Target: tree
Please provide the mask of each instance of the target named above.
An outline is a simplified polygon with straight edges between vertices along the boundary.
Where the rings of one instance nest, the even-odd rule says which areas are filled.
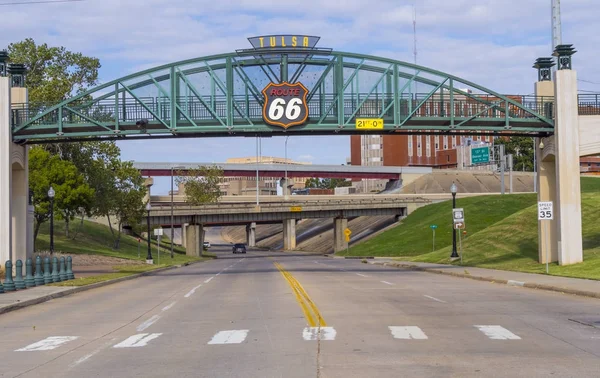
[[[352,182],[345,179],[335,178],[329,178],[321,179],[315,178],[311,178],[306,180],[305,185],[306,188],[314,188],[329,189],[333,189],[337,187],[348,187],[352,185]]]
[[[27,77],[26,84],[29,90],[28,96],[31,103],[57,103],[83,91],[90,87],[97,85],[100,65],[99,59],[86,56],[80,53],[74,53],[65,49],[65,47],[50,47],[46,44],[37,45],[31,37],[22,41],[8,45],[9,62],[24,64],[27,70]]]
[[[496,141],[497,144],[503,144],[505,147],[505,155],[512,154],[513,156],[513,171],[533,171],[534,149],[534,138],[530,137],[511,137],[509,138],[498,138]]]
[[[132,162],[118,162],[110,168],[113,173],[113,186],[109,193],[110,202],[107,206],[108,210],[107,217],[114,243],[113,248],[119,250],[123,224],[127,224],[133,227],[141,222],[144,212],[144,206],[143,199],[146,193],[146,189],[143,178],[138,170],[134,168]],[[116,234],[110,219],[111,214],[117,218],[117,229]]]
[[[187,176],[184,176],[181,172],[177,172],[177,176],[176,181],[177,185],[183,184],[186,195],[186,202],[187,202],[193,205],[201,205],[207,203],[215,202],[221,197],[221,191],[219,184],[223,176],[223,170],[219,167],[212,167],[200,166],[196,169],[192,169],[188,171]]]
[[[94,190],[89,187],[73,163],[63,160],[40,147],[32,147],[29,152],[29,180],[33,195],[35,225],[34,232],[34,241],[37,237],[41,224],[49,219],[50,213],[50,202],[47,193],[51,185],[56,192],[54,200],[56,214],[66,222],[66,232],[68,237],[69,229],[69,222],[73,219],[79,208],[88,206],[94,195]]]

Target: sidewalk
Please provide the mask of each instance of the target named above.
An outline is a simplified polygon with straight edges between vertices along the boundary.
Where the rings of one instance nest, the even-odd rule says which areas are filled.
[[[377,258],[374,260],[367,260],[370,264],[405,268],[439,274],[447,275],[516,286],[553,291],[596,298],[600,298],[600,281],[583,279],[562,277],[540,274],[515,272],[465,266],[459,266],[429,263],[409,262],[404,262],[381,258]]]

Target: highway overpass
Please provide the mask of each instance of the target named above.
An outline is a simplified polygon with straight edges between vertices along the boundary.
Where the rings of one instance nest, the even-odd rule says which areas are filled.
[[[246,224],[248,245],[253,246],[255,242],[255,228],[257,223],[283,223],[284,249],[289,250],[294,249],[296,244],[295,225],[297,220],[312,218],[334,218],[334,250],[338,251],[346,248],[347,244],[342,233],[347,226],[348,218],[385,215],[395,216],[399,219],[404,217],[416,208],[429,204],[433,200],[417,195],[349,195],[347,196],[291,196],[286,199],[282,197],[265,198],[257,205],[254,198],[248,202],[248,198],[230,197],[221,198],[219,202],[200,206],[183,205],[181,195],[173,209],[165,196],[152,196],[152,204],[149,216],[151,225],[156,226],[170,227],[172,213],[174,227],[182,227],[187,254],[199,256],[203,242],[203,226]]]
[[[426,167],[409,167],[375,166],[329,165],[305,165],[283,164],[244,164],[222,163],[177,163],[155,162],[134,162],[134,168],[141,171],[142,176],[150,177],[171,176],[171,167],[184,167],[175,170],[185,172],[200,166],[219,167],[224,171],[224,177],[256,177],[257,165],[259,177],[285,177],[287,171],[287,177],[339,178],[354,179],[385,179],[396,180],[402,178],[406,181],[407,176],[418,177],[432,172],[432,168]]]

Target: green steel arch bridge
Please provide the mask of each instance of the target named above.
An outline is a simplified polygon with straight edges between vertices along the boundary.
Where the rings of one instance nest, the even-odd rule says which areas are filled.
[[[182,137],[241,136],[382,134],[513,135],[545,136],[554,133],[553,98],[503,95],[461,78],[428,68],[382,57],[334,51],[330,49],[278,47],[266,50],[251,49],[181,61],[138,72],[101,85],[57,104],[13,104],[11,111],[13,142],[27,144],[109,139],[116,140]],[[263,118],[264,95],[262,91],[269,83],[303,83],[308,91],[307,97],[308,117],[304,124],[287,128],[269,125]],[[357,127],[356,118],[374,118],[383,120],[383,128],[365,130]]]

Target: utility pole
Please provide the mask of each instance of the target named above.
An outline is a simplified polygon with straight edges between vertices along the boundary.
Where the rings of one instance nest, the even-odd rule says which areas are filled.
[[[560,0],[551,0],[551,21],[552,43],[551,50],[554,51],[555,46],[562,44],[561,19],[560,4]]]

